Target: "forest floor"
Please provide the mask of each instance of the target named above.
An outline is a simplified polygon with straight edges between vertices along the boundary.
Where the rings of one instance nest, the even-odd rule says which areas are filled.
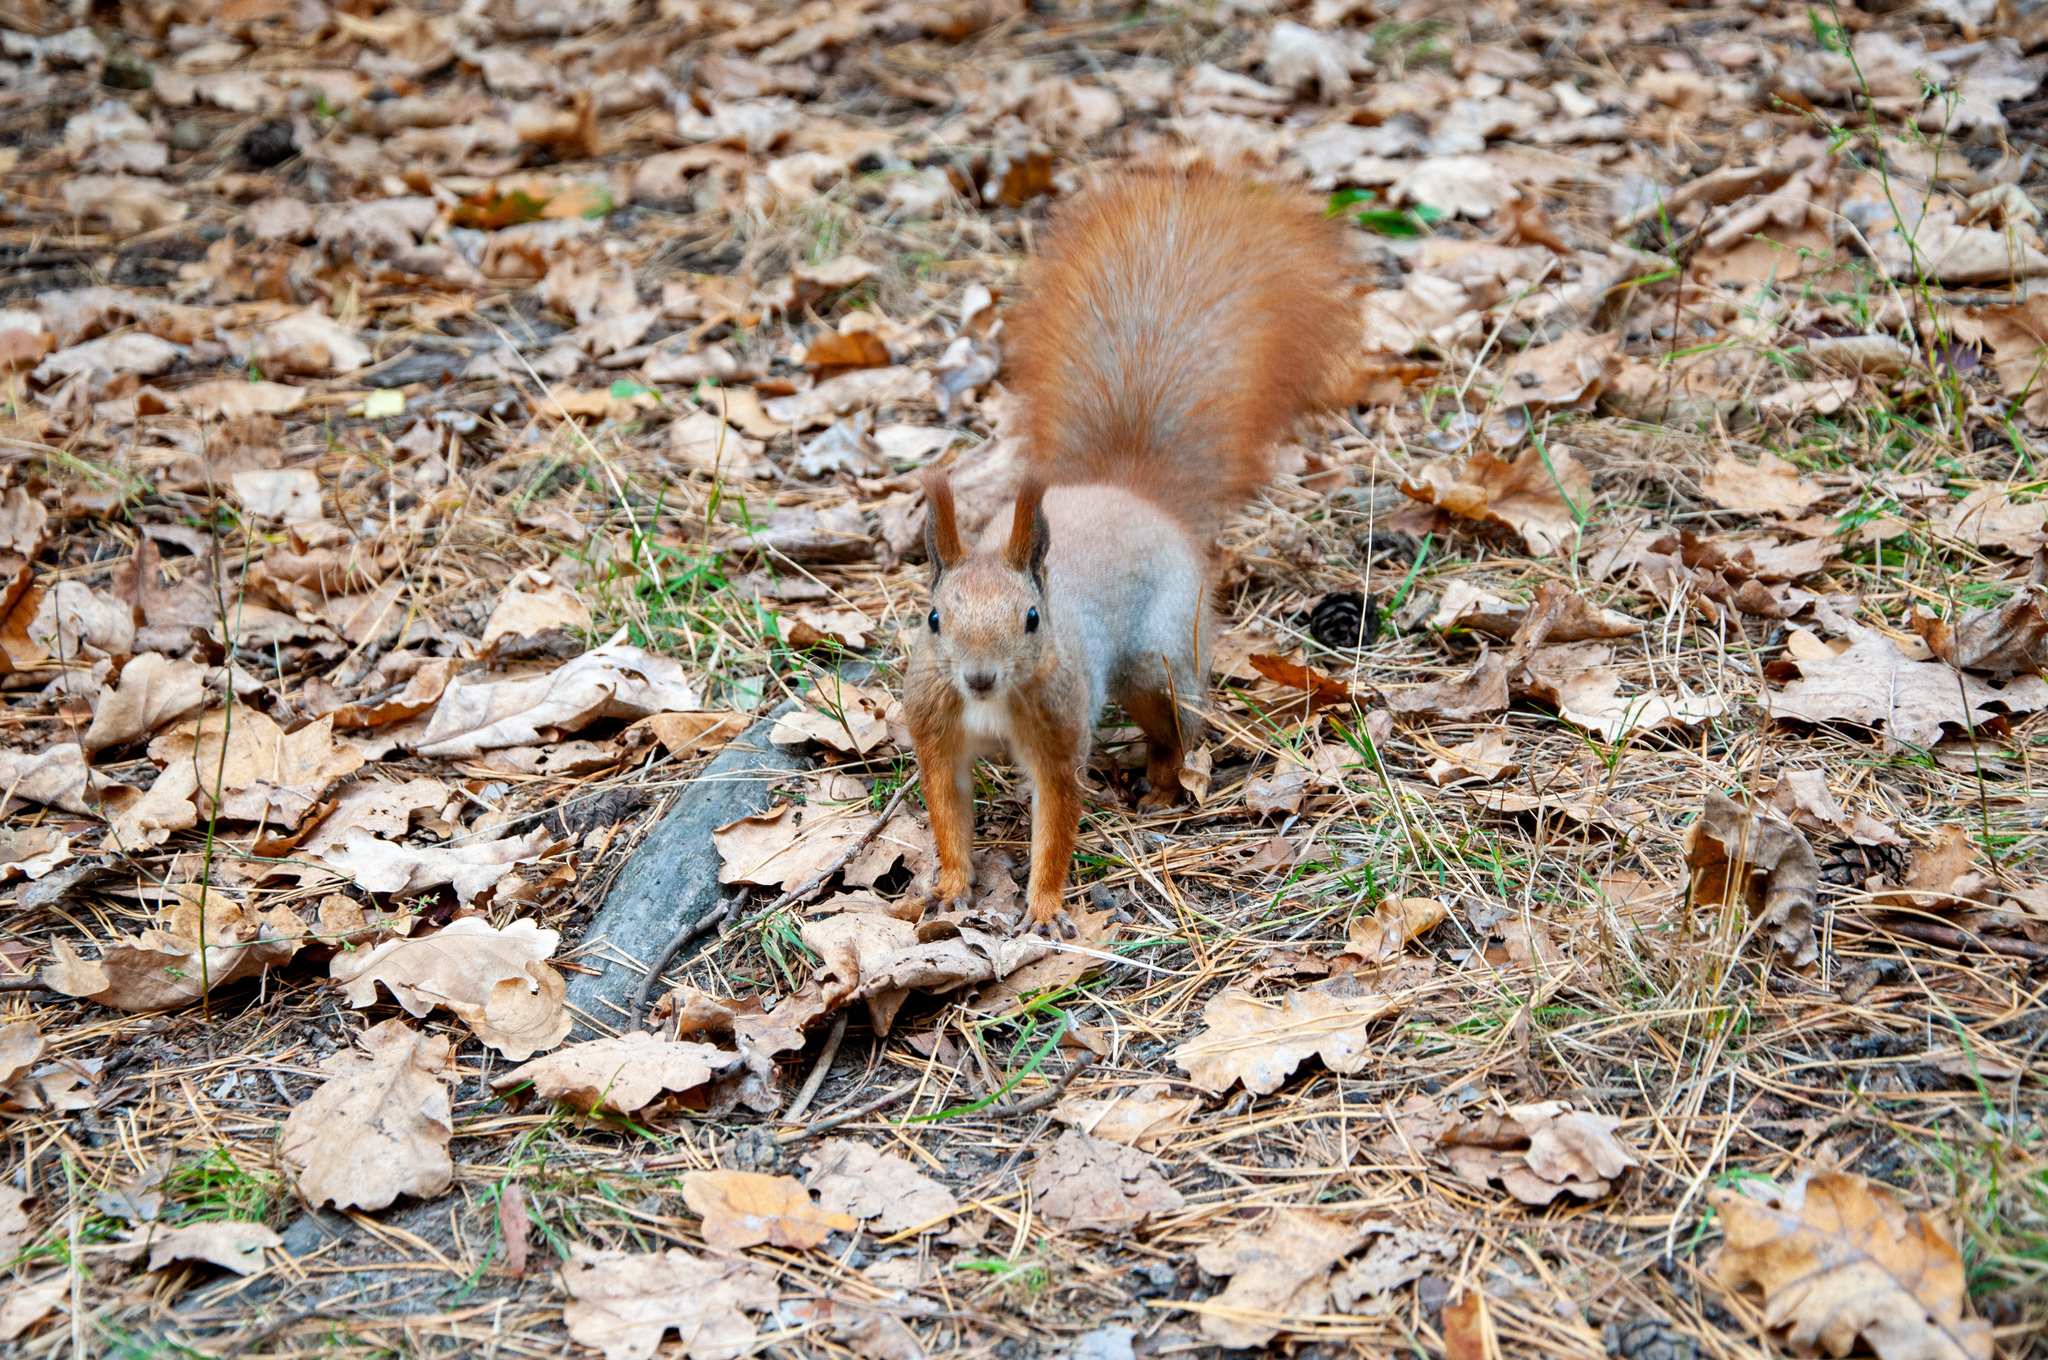
[[[2048,875],[2031,753],[2048,741],[2048,317],[2041,12],[1972,0],[1860,9],[1759,0],[1721,7],[1363,0],[1092,8],[1015,0],[399,0],[0,0],[0,1120],[0,1355],[1170,1356],[1273,1346],[1295,1355],[1734,1357],[1862,1348],[1892,1359],[2048,1355],[2048,1148],[2042,1128]],[[1356,401],[1306,430],[1220,546],[1214,728],[1187,760],[1180,808],[1141,813],[1142,742],[1105,715],[1070,890],[1079,949],[1016,935],[1028,793],[1009,766],[984,767],[973,908],[918,921],[933,856],[896,694],[926,595],[921,468],[949,468],[969,520],[986,520],[1016,484],[1020,407],[1004,384],[1004,317],[1048,212],[1121,161],[1245,160],[1346,215],[1367,329]],[[581,980],[646,964],[660,940],[607,938],[590,923],[636,849],[715,757],[797,755],[750,816],[685,855],[729,886],[727,914],[631,1006],[569,1004]]]

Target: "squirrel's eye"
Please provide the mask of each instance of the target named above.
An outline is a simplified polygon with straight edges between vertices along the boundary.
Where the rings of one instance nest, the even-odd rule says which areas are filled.
[[[927,621],[929,628],[932,633],[937,634],[940,630],[940,623],[938,611],[934,609],[929,613]]]
[[[1027,611],[1025,626],[1027,633],[1035,633],[1039,626],[1039,614],[1034,606]]]

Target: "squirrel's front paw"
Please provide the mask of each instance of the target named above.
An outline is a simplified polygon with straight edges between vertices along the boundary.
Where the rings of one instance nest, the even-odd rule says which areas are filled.
[[[1076,925],[1065,910],[1056,905],[1044,911],[1034,905],[1030,912],[1031,921],[1030,932],[1042,938],[1051,939],[1062,938],[1070,940],[1076,938],[1078,934]]]

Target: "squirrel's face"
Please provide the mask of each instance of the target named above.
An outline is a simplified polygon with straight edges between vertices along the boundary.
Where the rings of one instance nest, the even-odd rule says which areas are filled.
[[[1046,625],[1046,604],[1041,587],[1029,573],[1012,568],[997,554],[977,554],[943,572],[933,591],[929,612],[924,621],[925,645],[963,701],[982,702],[1000,698],[1019,683],[1037,675],[1048,653],[1050,633]]]

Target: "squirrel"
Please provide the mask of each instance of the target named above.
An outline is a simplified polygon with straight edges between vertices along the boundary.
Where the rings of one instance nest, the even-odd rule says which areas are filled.
[[[1178,802],[1183,751],[1206,727],[1214,538],[1226,517],[1269,479],[1272,448],[1306,412],[1331,403],[1355,361],[1362,334],[1340,227],[1308,196],[1201,164],[1186,170],[1127,171],[1086,191],[1054,215],[1022,302],[1010,318],[1013,388],[1025,407],[1024,479],[1015,501],[970,548],[961,541],[946,475],[928,472],[925,544],[932,572],[931,600],[906,677],[905,706],[940,860],[934,899],[946,910],[964,909],[972,880],[973,760],[1007,747],[1033,784],[1028,923],[1038,935],[1076,934],[1061,902],[1082,811],[1080,780],[1103,704],[1112,698],[1148,740],[1146,811]]]

